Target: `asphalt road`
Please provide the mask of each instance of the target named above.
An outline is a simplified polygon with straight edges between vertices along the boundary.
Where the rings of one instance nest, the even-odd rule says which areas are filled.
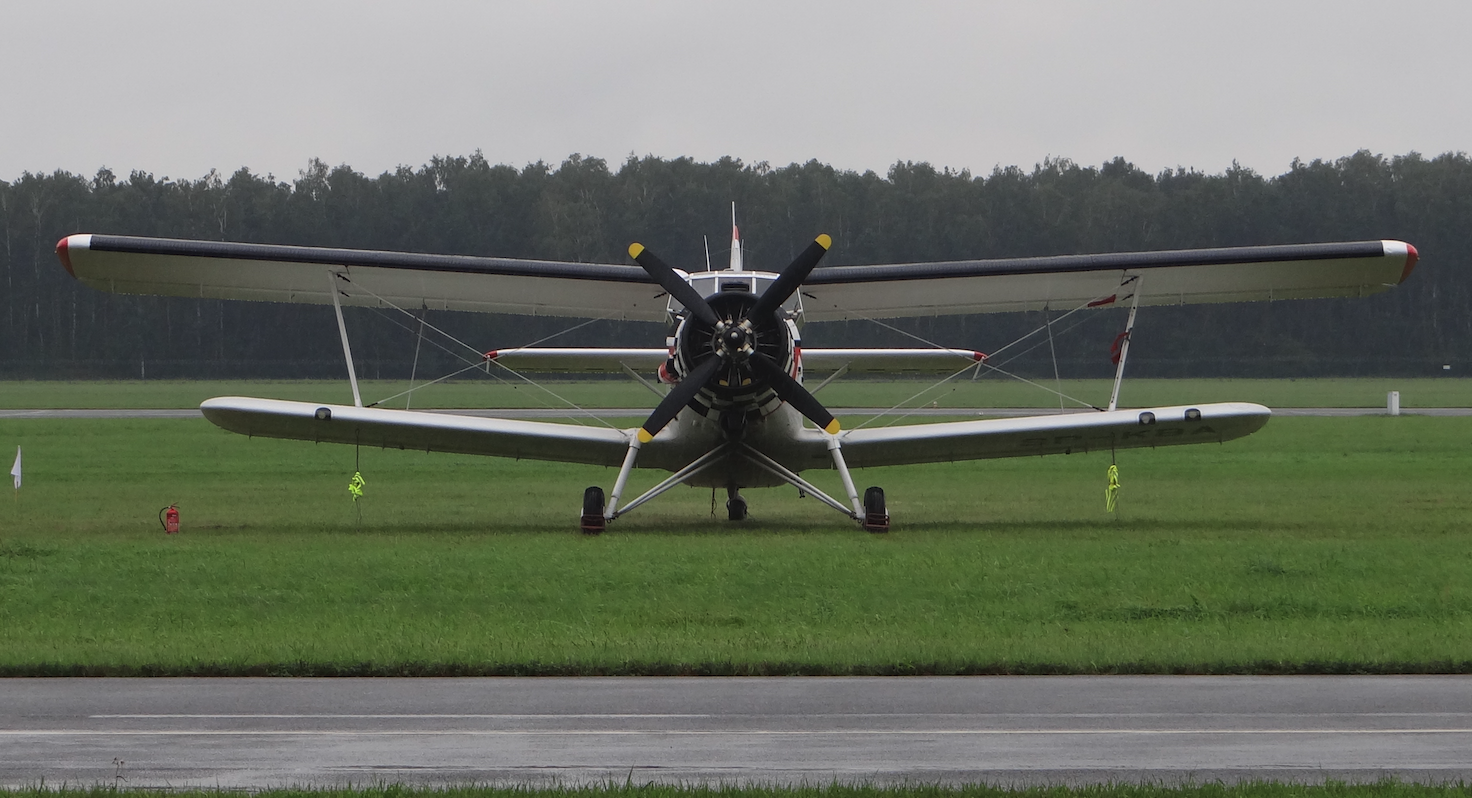
[[[0,679],[0,785],[92,785],[259,788],[272,786],[362,784],[378,781],[414,783],[680,782],[684,783],[985,782],[1000,784],[1223,781],[1254,779],[1373,781],[1387,777],[1427,782],[1472,779],[1472,676],[1365,677],[1161,677],[328,679]]]
[[[27,418],[201,418],[201,412],[196,409],[0,409],[0,419]],[[917,408],[893,414],[920,417],[1018,417],[1050,414],[1055,412],[1046,408]],[[565,408],[523,408],[519,409],[481,409],[429,410],[425,412],[452,413],[472,416],[522,419],[549,418],[567,418],[575,413]],[[1273,414],[1280,416],[1316,416],[1341,417],[1386,415],[1384,407],[1367,408],[1273,408]],[[1402,415],[1451,416],[1472,416],[1472,407],[1403,408]],[[585,414],[606,418],[644,418],[651,410],[628,408],[584,409]],[[837,416],[856,416],[873,415],[888,408],[829,408]]]

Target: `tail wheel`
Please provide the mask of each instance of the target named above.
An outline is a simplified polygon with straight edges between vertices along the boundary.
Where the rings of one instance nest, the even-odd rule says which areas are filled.
[[[863,528],[872,533],[886,533],[889,529],[889,516],[887,512],[884,490],[880,487],[874,486],[866,489],[863,502],[865,511],[865,517],[863,523]]]
[[[739,494],[739,486],[731,484],[727,486],[728,499],[726,505],[728,512],[728,519],[732,521],[741,521],[747,519],[747,510],[748,506],[746,500]]]
[[[604,517],[605,498],[603,489],[597,486],[587,487],[584,493],[580,526],[581,531],[585,534],[594,535],[602,533],[606,527],[606,521]]]

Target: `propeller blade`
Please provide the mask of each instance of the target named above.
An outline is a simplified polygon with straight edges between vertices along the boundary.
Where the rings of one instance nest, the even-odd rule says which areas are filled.
[[[779,276],[765,291],[747,315],[748,318],[760,319],[772,314],[798,289],[831,246],[832,238],[825,233],[817,237]]]
[[[719,356],[714,356],[709,358],[682,379],[662,400],[639,430],[637,434],[641,443],[647,443],[665,427],[678,413],[709,381],[725,363],[725,359]]]
[[[834,434],[840,431],[840,424],[833,416],[817,399],[789,374],[764,354],[759,352],[753,354],[748,361],[757,375],[766,380],[779,397],[790,404],[826,432]]]
[[[699,293],[686,282],[668,265],[641,244],[636,242],[630,245],[628,251],[631,257],[672,297],[704,323],[713,327],[719,322],[717,316]]]

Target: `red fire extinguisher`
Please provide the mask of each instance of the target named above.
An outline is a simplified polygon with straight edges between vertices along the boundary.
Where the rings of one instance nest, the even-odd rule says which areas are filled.
[[[167,507],[163,508],[159,511],[159,520],[164,529],[167,534],[173,534],[179,532],[180,517],[176,505],[171,504]]]

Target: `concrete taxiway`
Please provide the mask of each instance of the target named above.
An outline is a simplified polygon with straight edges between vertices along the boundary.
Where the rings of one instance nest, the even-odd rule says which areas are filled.
[[[1307,782],[1393,778],[1426,782],[1472,779],[1472,676],[1368,676],[1360,677],[1166,677],[321,679],[0,679],[0,786],[46,784],[253,788],[290,785],[589,782],[780,783],[874,782],[1026,784],[1280,779]]]

